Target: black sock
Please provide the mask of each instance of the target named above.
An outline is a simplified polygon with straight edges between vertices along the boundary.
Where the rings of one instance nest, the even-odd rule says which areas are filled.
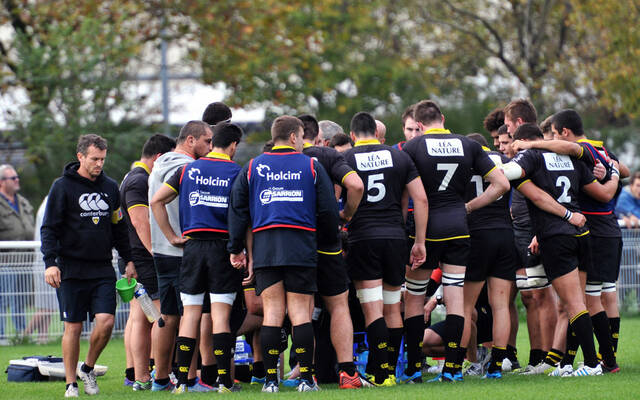
[[[262,361],[258,361],[254,363],[253,364],[253,376],[257,378],[264,378],[265,376],[265,371],[264,364]]]
[[[192,379],[187,379],[187,382],[186,383],[188,387],[193,387],[196,383],[196,379],[198,378],[190,378]]]
[[[422,342],[424,335],[425,328],[424,317],[421,315],[409,318],[404,321],[405,326],[406,338],[407,365],[405,373],[408,377],[421,369],[422,363]]]
[[[614,349],[614,355],[618,356],[617,355],[617,352],[619,335],[620,327],[620,317],[616,317],[614,318],[609,318],[609,322],[612,340],[612,344]]]
[[[77,388],[78,386],[77,382],[72,382],[74,383],[70,383],[66,384],[66,389],[68,389],[71,385]]]
[[[313,382],[313,376],[312,369],[314,346],[314,335],[312,323],[306,323],[292,327],[292,349],[295,353],[300,367],[300,374],[301,378],[312,384]]]
[[[168,377],[166,378],[158,379],[154,379],[154,382],[159,385],[163,385],[162,386],[166,385],[170,382],[170,378]]]
[[[366,329],[369,346],[369,350],[368,367],[371,363],[371,372],[375,377],[375,382],[381,384],[384,380],[388,378],[388,353],[387,349],[389,338],[389,333],[384,318],[379,318],[371,323]]]
[[[231,363],[231,350],[234,343],[231,333],[225,332],[227,333],[218,333],[213,335],[213,345],[214,353],[218,367],[218,375],[220,382],[228,388],[231,388],[233,384],[230,373]]]
[[[155,366],[155,362],[154,358],[150,358],[149,361],[149,369],[150,373],[154,368]]]
[[[93,366],[89,366],[85,363],[83,361],[83,364],[81,366],[81,370],[86,373],[87,373],[91,372],[94,368]]]
[[[464,326],[464,317],[459,315],[450,314],[446,316],[444,327],[443,340],[445,344],[445,363],[442,372],[454,374],[457,371],[455,366],[459,357],[458,356],[458,350],[460,346],[460,342]]]
[[[577,314],[570,319],[570,323],[580,345],[584,358],[584,364],[589,367],[596,367],[598,363],[593,338],[593,326],[591,320],[587,311],[585,310]]]
[[[571,324],[569,324],[567,330],[566,351],[562,360],[561,361],[560,366],[563,367],[566,365],[573,365],[576,355],[579,344],[577,337],[573,331]]]
[[[132,366],[131,368],[126,368],[125,371],[125,377],[130,381],[135,381],[135,370]]]
[[[277,365],[280,352],[281,338],[281,327],[263,326],[260,333],[261,337],[261,343],[263,350],[264,365],[266,372],[266,382],[278,382]]]
[[[457,371],[461,371],[466,355],[467,351],[467,347],[459,347],[459,348],[457,352],[457,356],[455,364],[455,370]]]
[[[354,376],[356,372],[355,364],[352,362],[346,362],[344,363],[339,363],[338,366],[339,371],[343,371],[347,373],[350,376]]]
[[[202,365],[201,370],[201,381],[205,384],[211,386],[215,385],[218,376],[217,367],[217,363],[212,365]]]
[[[613,345],[611,342],[611,335],[609,322],[605,312],[602,311],[590,317],[591,319],[594,333],[598,341],[601,355],[602,355],[604,363],[608,366],[614,366],[616,363],[616,358],[614,354]]]
[[[534,366],[538,365],[543,359],[544,358],[546,353],[543,350],[539,349],[532,349],[530,350],[529,361],[529,365]]]
[[[402,343],[403,333],[403,328],[388,328],[389,334],[389,341],[387,349],[388,353],[388,367],[389,375],[394,375],[395,377],[395,372],[400,351],[400,347]]]
[[[517,351],[516,347],[509,345],[507,345],[507,358],[513,363],[518,361],[517,358]]]
[[[507,356],[507,351],[506,347],[501,347],[493,346],[491,352],[491,358],[488,369],[488,372],[494,372],[502,370],[502,362]]]
[[[187,383],[189,370],[194,351],[195,351],[196,339],[180,336],[176,339],[177,351],[178,373],[177,375],[178,381],[178,386]]]
[[[547,354],[544,360],[545,363],[549,365],[557,366],[563,358],[565,354],[561,351],[554,348],[552,348]]]

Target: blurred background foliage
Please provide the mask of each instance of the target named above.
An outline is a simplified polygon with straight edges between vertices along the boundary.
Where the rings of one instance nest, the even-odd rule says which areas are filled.
[[[23,191],[37,205],[65,163],[74,159],[77,135],[94,131],[108,138],[110,145],[106,173],[121,180],[148,136],[159,131],[133,96],[127,96],[125,83],[148,58],[150,48],[156,58],[161,37],[181,47],[184,61],[200,73],[205,84],[225,83],[225,101],[229,106],[267,109],[265,127],[274,115],[312,113],[320,119],[332,119],[346,128],[354,112],[368,110],[388,125],[387,144],[401,140],[400,114],[409,105],[425,98],[435,98],[442,104],[448,128],[458,133],[483,132],[482,123],[485,114],[519,96],[533,99],[541,119],[561,108],[575,108],[583,114],[589,136],[603,139],[615,152],[634,154],[640,143],[637,133],[640,114],[640,27],[640,2],[636,0],[365,0],[327,0],[323,1],[281,0],[245,1],[161,0],[48,1],[4,0],[0,12],[0,90],[3,96],[18,87],[27,92],[28,106],[11,108],[4,113],[14,128],[2,133],[2,142],[26,145],[27,166],[21,170]]]

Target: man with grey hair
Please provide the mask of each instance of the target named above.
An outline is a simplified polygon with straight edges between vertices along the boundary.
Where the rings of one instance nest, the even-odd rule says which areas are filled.
[[[42,252],[44,256],[46,282],[57,290],[61,319],[64,323],[64,334],[62,340],[62,348],[67,386],[65,397],[78,397],[76,375],[83,380],[85,393],[91,395],[99,394],[94,367],[100,354],[110,339],[116,310],[115,285],[115,273],[112,263],[112,248],[115,247],[127,266],[127,270],[134,269],[126,224],[122,215],[118,185],[115,181],[104,174],[103,169],[107,151],[107,141],[98,135],[90,134],[79,137],[77,147],[77,161],[65,166],[63,176],[54,182],[49,193],[44,220],[41,228]],[[84,363],[78,366],[82,326],[88,314],[95,325],[91,334],[89,348]]]
[[[376,119],[375,121],[376,125],[376,131],[375,135],[378,140],[379,140],[381,144],[385,144],[386,128],[385,124],[381,121]]]
[[[0,168],[0,240],[5,241],[33,240],[34,220],[33,208],[27,199],[17,193],[20,189],[20,179],[15,169],[10,164],[2,164]],[[0,292],[7,295],[0,296],[0,313],[8,312],[11,316],[16,333],[21,333],[25,328],[24,308],[26,303],[26,296],[9,295],[9,293],[16,293],[19,289],[19,277],[9,273],[0,275]],[[5,334],[5,318],[0,318],[0,334]]]
[[[343,128],[338,124],[332,121],[328,120],[323,120],[318,122],[319,128],[319,135],[321,140],[319,141],[318,146],[328,146],[332,138],[337,134],[344,134]]]

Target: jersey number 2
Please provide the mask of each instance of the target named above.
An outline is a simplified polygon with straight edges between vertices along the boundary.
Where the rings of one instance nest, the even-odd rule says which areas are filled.
[[[385,180],[384,179],[384,174],[381,173],[379,174],[368,175],[367,192],[367,201],[371,203],[377,202],[383,199],[386,193],[386,189],[384,185],[381,181]],[[373,189],[377,189],[378,194],[372,195],[368,193]]]
[[[560,203],[570,203],[572,199],[571,200],[571,196],[568,195],[569,188],[570,190],[571,184],[569,178],[566,176],[558,176],[557,180],[556,181],[556,187],[562,187],[562,194],[558,197],[557,201]]]

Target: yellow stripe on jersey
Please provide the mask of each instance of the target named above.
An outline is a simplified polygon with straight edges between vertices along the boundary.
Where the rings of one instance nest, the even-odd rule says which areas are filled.
[[[603,141],[592,140],[585,138],[584,139],[580,139],[576,141],[579,143],[582,142],[591,144],[592,145],[595,147],[603,147],[604,144]]]
[[[491,172],[497,168],[497,166],[495,166],[482,177],[485,178],[491,173]]]
[[[515,188],[518,189],[527,182],[530,182],[531,180],[532,179],[527,179],[524,181]]]
[[[342,253],[342,248],[341,250],[334,252],[329,252],[318,250],[317,249],[317,253],[327,255],[338,255]]]
[[[580,153],[577,158],[580,159],[581,159],[584,154],[584,149],[581,145],[580,147]]]
[[[136,161],[135,163],[134,161],[134,167],[138,167],[143,168],[149,175],[151,171],[148,166],[144,163],[140,161]]]
[[[441,128],[434,128],[432,129],[426,130],[423,134],[423,135],[430,134],[447,134],[451,133],[450,130]]]
[[[206,157],[211,158],[216,158],[220,159],[231,160],[230,156],[226,154],[218,152],[210,151],[206,156]]]
[[[428,238],[424,239],[427,241],[437,242],[444,241],[453,240],[457,239],[470,238],[470,235],[460,235],[462,236],[457,236],[445,238],[440,238],[436,239]]]
[[[138,207],[144,207],[148,208],[149,206],[145,204],[136,204],[131,206],[127,209],[128,213],[131,209]]]
[[[586,232],[579,234],[573,236],[576,237],[582,237],[587,235],[591,233],[590,232],[588,229]]]
[[[361,140],[357,141],[354,145],[354,147],[366,145],[377,144],[381,144],[381,142],[379,140],[375,139],[364,139],[366,140]]]
[[[344,175],[341,181],[341,183],[344,183],[344,181],[348,175],[349,176],[351,174],[357,173],[356,172],[352,170],[352,171],[349,172]]]
[[[242,289],[244,290],[242,291],[254,291],[257,289],[254,287],[247,287]]]
[[[165,181],[164,185],[165,185],[171,189],[176,193],[179,193],[178,190],[177,190],[173,187],[167,183]]]
[[[490,152],[491,150],[491,149],[485,146],[482,146],[482,149],[486,152]]]
[[[273,150],[286,149],[297,150],[294,147],[285,145],[278,145],[280,146],[275,146],[271,149]]]

